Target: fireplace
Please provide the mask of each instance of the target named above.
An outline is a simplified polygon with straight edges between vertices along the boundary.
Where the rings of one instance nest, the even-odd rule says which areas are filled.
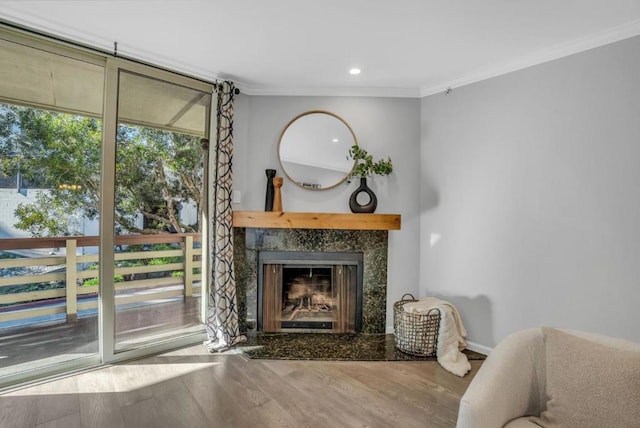
[[[260,251],[258,257],[258,308],[257,329],[266,332],[321,332],[344,333],[362,331],[362,295],[363,273],[363,253],[352,252]]]
[[[258,330],[258,322],[262,332],[262,301],[258,302],[258,294],[262,293],[262,286],[258,287],[258,280],[265,270],[259,266],[259,256],[269,252],[284,252],[288,255],[295,252],[357,253],[362,254],[363,266],[362,276],[361,333],[378,334],[385,333],[387,304],[386,305],[388,232],[384,230],[336,230],[318,229],[234,227],[234,257],[238,306],[238,315],[241,332],[251,333]],[[316,329],[317,332],[326,332],[329,330]]]

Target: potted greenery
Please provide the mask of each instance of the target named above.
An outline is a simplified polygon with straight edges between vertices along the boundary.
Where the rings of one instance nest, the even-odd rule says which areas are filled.
[[[373,213],[377,206],[377,197],[367,185],[366,178],[374,174],[385,176],[394,171],[390,157],[386,159],[381,159],[376,162],[373,161],[373,157],[364,149],[354,144],[350,149],[347,157],[356,161],[355,165],[349,175],[349,178],[360,177],[360,185],[350,197],[349,204],[351,211],[355,213]],[[363,193],[369,195],[369,201],[365,204],[358,203],[358,196]]]

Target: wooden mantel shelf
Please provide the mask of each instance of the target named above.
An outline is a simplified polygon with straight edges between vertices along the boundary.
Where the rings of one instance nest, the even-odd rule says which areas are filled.
[[[401,214],[366,214],[286,212],[244,211],[233,211],[233,227],[258,228],[316,229],[351,230],[401,230]]]

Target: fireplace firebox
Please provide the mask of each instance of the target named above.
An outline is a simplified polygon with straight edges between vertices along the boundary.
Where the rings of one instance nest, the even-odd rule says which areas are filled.
[[[257,329],[266,332],[311,332],[354,333],[362,331],[362,306],[363,254],[342,252],[260,251],[258,258],[258,292]]]

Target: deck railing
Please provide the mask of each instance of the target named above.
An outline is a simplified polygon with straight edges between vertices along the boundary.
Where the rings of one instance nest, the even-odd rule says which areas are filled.
[[[0,269],[6,274],[0,276],[0,323],[22,320],[31,320],[65,314],[68,321],[75,320],[79,311],[90,311],[98,308],[98,254],[77,254],[80,247],[98,247],[100,238],[94,235],[77,237],[0,239],[0,251],[15,252],[51,249],[50,254],[25,257],[0,259]],[[194,295],[194,287],[198,287],[201,279],[200,266],[201,248],[193,245],[200,241],[200,234],[182,234],[126,235],[116,236],[115,277],[116,306],[163,301],[180,297],[187,299]],[[13,274],[7,276],[7,272],[16,272],[11,268],[38,269],[43,273]],[[34,290],[15,292],[16,287],[34,285]],[[171,244],[172,248],[152,249],[154,244]],[[135,246],[140,251],[129,251]],[[59,251],[65,255],[55,255]]]

